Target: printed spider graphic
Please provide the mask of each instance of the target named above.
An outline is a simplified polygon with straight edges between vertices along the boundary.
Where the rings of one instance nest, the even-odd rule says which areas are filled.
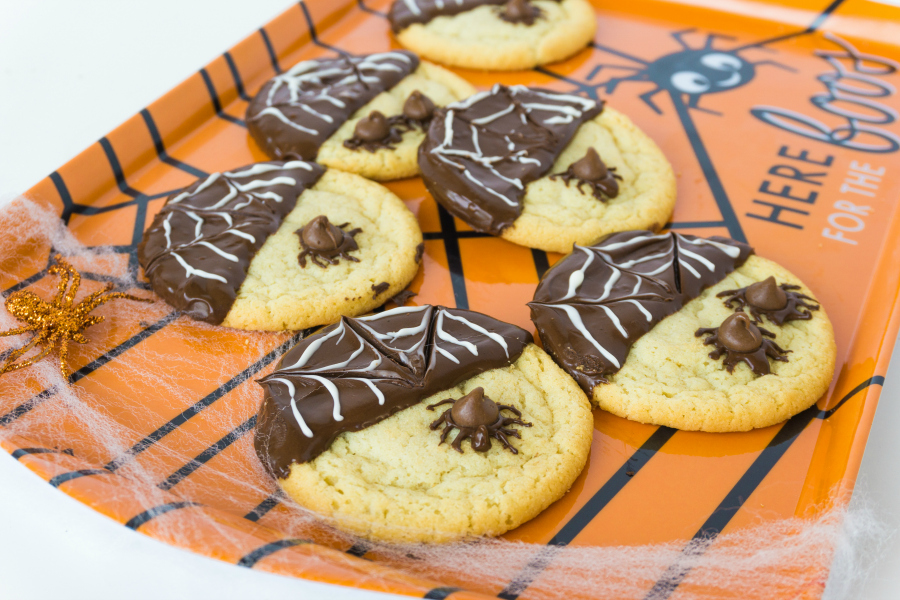
[[[500,410],[509,410],[517,417],[522,417],[521,412],[512,406],[497,404],[485,395],[483,387],[478,387],[459,399],[449,398],[428,407],[430,411],[439,406],[450,403],[452,407],[443,412],[440,417],[430,424],[430,430],[436,430],[444,423],[439,445],[443,443],[454,428],[459,429],[459,433],[451,444],[452,448],[463,454],[461,443],[466,439],[471,438],[471,445],[474,450],[484,453],[491,449],[491,437],[500,441],[506,449],[515,454],[519,453],[510,443],[507,436],[521,437],[518,431],[506,428],[511,425],[533,426],[519,418],[507,417],[501,414]]]
[[[110,292],[115,286],[110,282],[102,290],[92,293],[77,304],[73,304],[81,282],[81,274],[59,255],[55,255],[55,264],[48,269],[49,274],[60,276],[57,295],[52,302],[44,301],[33,292],[26,290],[18,291],[10,295],[5,302],[6,309],[19,320],[28,324],[24,327],[0,333],[0,338],[34,332],[33,337],[26,345],[11,352],[0,370],[0,375],[30,366],[41,360],[58,348],[59,354],[59,364],[63,377],[68,377],[70,370],[67,363],[69,341],[85,344],[89,341],[82,332],[89,327],[103,321],[104,317],[89,314],[95,309],[111,300],[124,299],[149,303],[153,300],[140,298],[120,292]],[[37,346],[42,346],[41,351],[29,359],[18,362],[27,352]]]
[[[750,46],[729,50],[724,50],[712,47],[716,38],[734,39],[720,34],[709,34],[703,46],[699,48],[693,48],[685,41],[684,36],[696,30],[688,29],[671,33],[672,38],[681,45],[682,50],[663,56],[651,62],[614,50],[616,55],[642,65],[638,67],[618,65],[598,65],[588,76],[588,80],[593,79],[603,68],[613,68],[633,71],[632,75],[610,79],[597,87],[611,94],[619,84],[628,81],[649,81],[656,84],[656,88],[639,96],[655,113],[662,114],[662,110],[655,104],[652,98],[661,92],[669,92],[673,99],[686,98],[686,107],[717,115],[720,113],[698,106],[703,95],[727,91],[748,83],[755,75],[756,67],[766,64],[793,71],[790,67],[774,61],[751,62],[739,56],[739,52]]]

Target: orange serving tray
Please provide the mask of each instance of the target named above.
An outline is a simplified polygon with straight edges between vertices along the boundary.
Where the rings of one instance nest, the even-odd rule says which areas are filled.
[[[680,196],[670,229],[698,235],[725,235],[750,242],[760,255],[779,261],[809,284],[833,319],[838,347],[837,377],[819,404],[780,425],[745,433],[706,434],[638,424],[596,410],[593,448],[588,467],[565,497],[506,538],[544,544],[610,546],[685,540],[736,530],[768,520],[816,514],[852,490],[900,321],[895,309],[900,281],[900,223],[895,206],[900,194],[899,72],[900,9],[864,0],[693,0],[610,2],[595,0],[599,27],[595,44],[568,61],[515,74],[457,71],[480,88],[496,83],[540,85],[602,99],[624,112],[657,141],[676,168]],[[59,388],[42,389],[29,369],[0,378],[0,444],[40,476],[82,502],[140,532],[239,565],[333,583],[425,597],[529,597],[528,586],[460,591],[347,553],[339,542],[297,540],[291,533],[289,513],[252,453],[252,429],[261,391],[252,380],[266,373],[293,338],[285,334],[250,334],[199,325],[156,305],[143,311],[140,323],[117,317],[89,331],[94,342],[74,350],[74,393],[129,435],[118,454],[55,404],[67,401]],[[243,118],[249,98],[268,78],[301,60],[342,51],[364,53],[395,48],[385,16],[390,0],[308,0],[296,4],[35,186],[27,196],[59,213],[76,238],[89,247],[108,246],[136,270],[135,248],[145,227],[170,192],[207,173],[267,159],[249,137]],[[388,184],[418,217],[427,241],[424,267],[412,286],[418,302],[468,307],[533,330],[526,305],[543,270],[560,258],[477,233],[436,206],[418,178]],[[31,286],[45,293],[54,285],[46,270],[50,249],[22,241],[14,255],[2,256],[2,290]],[[204,340],[225,349],[211,370]],[[140,368],[153,368],[160,385],[148,386]],[[130,463],[152,482],[128,479]],[[129,356],[155,356],[154,364],[136,364]],[[660,599],[678,593],[677,584],[657,592]],[[252,481],[248,487],[235,486],[235,472]],[[165,393],[175,384],[179,397]]]

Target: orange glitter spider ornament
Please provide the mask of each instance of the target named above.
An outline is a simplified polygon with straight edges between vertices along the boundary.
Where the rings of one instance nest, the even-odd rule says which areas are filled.
[[[85,344],[89,341],[82,332],[89,327],[103,321],[104,317],[89,314],[106,302],[117,299],[126,299],[141,302],[152,302],[152,300],[140,298],[119,292],[111,293],[114,285],[109,282],[102,290],[92,293],[76,305],[74,300],[81,283],[81,274],[59,255],[53,258],[57,262],[48,269],[49,274],[59,275],[58,293],[53,301],[49,302],[43,300],[33,292],[26,290],[14,292],[5,301],[6,309],[19,320],[28,324],[24,327],[0,333],[3,337],[35,332],[30,341],[24,346],[11,352],[0,370],[0,375],[30,366],[43,359],[56,349],[59,349],[59,364],[63,377],[68,377],[70,371],[67,362],[69,341]],[[26,360],[15,362],[36,346],[42,346],[41,351]]]

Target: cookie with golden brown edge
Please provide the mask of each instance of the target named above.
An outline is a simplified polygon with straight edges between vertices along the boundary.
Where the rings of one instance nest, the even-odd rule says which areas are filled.
[[[645,231],[616,233],[590,246],[579,246],[545,274],[530,305],[544,347],[590,396],[594,405],[628,419],[682,429],[717,432],[742,431],[776,424],[811,406],[827,391],[834,373],[836,350],[832,325],[806,285],[777,263],[755,256],[751,247],[722,237],[703,238],[672,233],[658,235]]]
[[[425,185],[441,205],[477,230],[490,233],[518,244],[549,251],[568,252],[574,243],[586,244],[615,231],[662,227],[674,209],[676,189],[673,170],[657,146],[625,116],[591,99],[537,88],[499,86],[438,110],[419,152],[419,163]]]
[[[452,66],[485,70],[520,70],[562,60],[575,54],[587,46],[596,32],[596,16],[589,2],[584,0],[394,0],[388,15],[393,31],[401,45],[431,60]]]
[[[464,80],[439,66],[420,61],[416,55],[404,50],[357,57],[322,58],[302,62],[266,83],[248,106],[246,119],[250,133],[263,150],[272,158],[298,157],[376,180],[391,180],[417,175],[416,152],[436,106],[443,106],[471,95],[476,90]]]
[[[260,381],[267,391],[259,414],[255,445],[259,458],[293,500],[331,520],[338,527],[370,539],[394,542],[443,542],[484,535],[498,535],[530,519],[565,494],[587,462],[593,426],[588,399],[575,383],[535,344],[528,332],[480,313],[438,306],[403,307],[357,319],[346,318],[302,341],[285,355],[274,373]]]
[[[416,220],[398,197],[382,186],[352,174],[326,169],[314,163],[294,160],[260,163],[208,176],[169,198],[148,229],[138,249],[139,260],[156,294],[194,319],[250,330],[296,330],[333,322],[343,315],[358,315],[373,309],[405,288],[417,273],[422,235]]]

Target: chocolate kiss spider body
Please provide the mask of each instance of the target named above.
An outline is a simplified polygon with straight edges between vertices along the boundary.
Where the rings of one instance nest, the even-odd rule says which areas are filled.
[[[490,437],[500,441],[504,447],[514,454],[519,453],[509,442],[507,436],[521,437],[517,430],[506,428],[511,425],[520,425],[531,428],[531,423],[525,422],[518,418],[506,417],[501,414],[501,410],[509,410],[517,417],[521,417],[521,411],[511,406],[497,404],[485,395],[482,387],[477,387],[460,399],[449,398],[428,407],[428,411],[449,403],[453,406],[448,409],[429,426],[432,431],[444,424],[439,444],[443,443],[454,428],[459,429],[459,433],[451,444],[452,448],[463,454],[461,443],[466,439],[471,438],[471,445],[474,450],[486,453],[491,447]]]
[[[29,366],[41,360],[58,348],[61,373],[68,378],[69,370],[67,363],[69,340],[85,345],[89,340],[81,333],[89,327],[103,321],[104,317],[89,314],[106,302],[117,299],[127,299],[142,302],[152,302],[152,300],[140,298],[119,292],[110,292],[115,286],[110,282],[102,290],[92,293],[75,306],[74,300],[81,283],[81,274],[59,255],[55,255],[55,264],[48,269],[49,274],[60,275],[57,294],[53,301],[47,302],[31,291],[24,290],[13,293],[6,299],[5,306],[12,315],[28,324],[17,329],[0,333],[1,337],[37,332],[26,345],[10,353],[0,370],[0,375]],[[35,346],[43,346],[42,350],[34,356],[21,362],[15,362]]]

